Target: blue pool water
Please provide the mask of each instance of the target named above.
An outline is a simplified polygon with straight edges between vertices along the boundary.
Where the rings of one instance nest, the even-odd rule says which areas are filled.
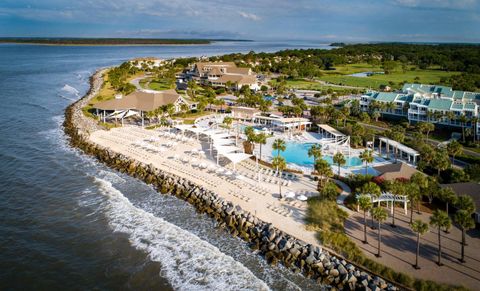
[[[272,101],[276,98],[275,97],[270,95],[266,95],[262,98],[264,98],[264,100],[268,101]]]
[[[301,166],[313,166],[314,162],[313,157],[308,157],[308,151],[314,143],[305,143],[287,142],[285,151],[280,154],[285,158],[288,163],[294,163]],[[351,158],[346,157],[347,162],[345,166],[350,167],[359,166],[363,165],[361,159],[357,157],[349,157]],[[323,159],[327,161],[331,165],[333,164],[333,160],[332,156],[323,156]]]

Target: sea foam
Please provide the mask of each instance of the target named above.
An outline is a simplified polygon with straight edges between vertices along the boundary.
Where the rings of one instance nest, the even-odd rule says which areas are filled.
[[[105,212],[110,226],[114,231],[127,234],[132,246],[147,253],[152,261],[160,262],[162,266],[162,276],[167,278],[175,290],[269,290],[268,285],[257,277],[246,267],[226,254],[222,253],[219,249],[191,233],[180,228],[142,209],[136,207],[117,189],[109,181],[99,178],[95,178],[95,182],[98,186],[101,193],[107,198],[105,204]]]
[[[75,88],[67,84],[65,84],[62,88],[61,90],[74,95],[77,96],[79,95],[79,91]]]

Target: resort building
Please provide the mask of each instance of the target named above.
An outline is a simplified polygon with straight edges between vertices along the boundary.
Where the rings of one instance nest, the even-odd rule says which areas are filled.
[[[433,85],[413,84],[405,84],[400,92],[379,92],[371,91],[361,96],[360,105],[362,110],[368,111],[372,102],[376,102],[378,110],[383,114],[402,116],[413,122],[426,121],[451,126],[462,127],[460,126],[473,127],[480,135],[480,128],[478,123],[480,99],[480,92],[476,92],[457,91],[449,87]]]
[[[185,77],[189,80],[194,80],[202,84],[209,84],[215,87],[228,87],[231,89],[238,90],[243,86],[249,86],[250,89],[257,90],[260,88],[258,84],[256,74],[249,68],[238,68],[234,62],[198,62],[193,65],[191,69],[186,72]]]
[[[163,91],[155,92],[136,91],[126,96],[118,95],[113,99],[94,104],[93,107],[96,111],[97,116],[99,116],[105,121],[108,119],[120,119],[122,120],[127,117],[136,115],[142,117],[142,125],[145,113],[153,111],[160,107],[172,104],[175,114],[179,112],[187,105],[189,110],[196,109],[197,103],[189,101],[186,97],[183,97],[173,89]]]

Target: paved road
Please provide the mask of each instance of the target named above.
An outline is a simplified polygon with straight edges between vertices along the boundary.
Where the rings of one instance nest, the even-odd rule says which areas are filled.
[[[374,129],[382,132],[387,130],[389,128],[385,128],[378,126],[360,122],[358,123],[368,128]],[[464,148],[463,151],[467,154],[476,157],[480,158],[480,153],[467,149]],[[455,161],[454,165],[464,168],[465,166],[469,164],[462,161],[456,160]],[[439,145],[441,142],[431,139],[427,139],[427,142],[435,146]],[[406,135],[410,137],[411,136],[408,132]]]
[[[139,77],[131,80],[130,83],[134,85],[138,90],[143,90],[146,88],[141,87],[139,83],[140,81],[141,80],[147,77],[148,76],[141,76],[143,77]]]

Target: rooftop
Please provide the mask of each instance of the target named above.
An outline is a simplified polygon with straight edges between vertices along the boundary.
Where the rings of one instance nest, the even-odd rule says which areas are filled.
[[[154,93],[139,91],[134,92],[128,95],[121,98],[117,98],[97,103],[93,105],[93,108],[104,110],[127,110],[131,109],[145,111],[145,112],[154,110],[160,106],[170,104],[176,102],[181,96],[173,89],[161,91]]]
[[[386,180],[393,180],[401,178],[410,179],[412,175],[418,172],[415,168],[407,164],[402,162],[398,162],[398,163],[382,165],[373,168],[382,174],[378,175]]]

